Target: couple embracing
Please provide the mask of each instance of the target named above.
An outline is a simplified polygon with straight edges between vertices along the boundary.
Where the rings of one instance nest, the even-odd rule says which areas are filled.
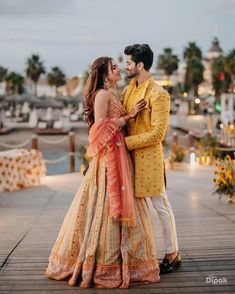
[[[170,107],[170,98],[167,92],[155,83],[149,72],[153,62],[153,53],[148,44],[135,44],[125,47],[127,76],[132,79],[129,85],[125,88],[121,99],[117,89],[117,82],[121,79],[120,70],[114,59],[107,57],[98,58],[94,62],[86,85],[85,98],[86,111],[85,112],[89,130],[89,154],[92,158],[87,171],[66,215],[58,236],[50,255],[46,275],[52,279],[61,280],[68,280],[69,285],[78,285],[83,288],[93,287],[102,288],[127,288],[133,283],[156,283],[160,281],[160,274],[168,273],[174,271],[181,264],[181,257],[179,253],[174,215],[166,193],[164,163],[162,144],[168,123]],[[158,263],[155,240],[147,200],[147,196],[152,202],[156,216],[160,217],[165,247],[165,256],[162,262]]]

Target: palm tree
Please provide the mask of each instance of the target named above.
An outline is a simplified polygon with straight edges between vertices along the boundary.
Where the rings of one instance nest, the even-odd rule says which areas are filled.
[[[8,95],[11,94],[20,94],[23,92],[24,78],[21,74],[15,72],[11,72],[7,74],[4,79],[6,83],[6,91]]]
[[[225,69],[231,77],[232,86],[235,86],[235,49],[232,50],[226,55],[225,60]]]
[[[3,81],[7,73],[7,69],[1,66],[0,67],[0,83]]]
[[[169,76],[171,76],[173,72],[177,70],[178,68],[179,59],[178,56],[173,54],[173,50],[170,48],[165,48],[164,51],[164,53],[158,56],[158,59],[157,66],[159,69],[163,69],[166,75],[168,80],[169,80]]]
[[[194,95],[198,97],[198,87],[203,81],[203,77],[204,67],[202,63],[202,54],[201,49],[197,46],[195,42],[189,42],[188,47],[185,48],[183,54],[184,58],[186,62],[185,86],[185,90],[188,91],[192,90]]]
[[[204,67],[201,60],[198,57],[194,56],[195,57],[191,57],[187,62],[186,72],[185,77],[185,86],[187,91],[193,90],[193,94],[196,96],[198,96],[198,87],[203,81],[203,77]]]
[[[29,77],[32,81],[34,84],[34,90],[33,92],[34,96],[37,96],[37,84],[39,79],[41,75],[45,73],[45,68],[43,64],[43,61],[40,60],[40,56],[35,54],[31,54],[33,55],[27,59],[27,64],[26,71],[27,77]]]
[[[219,56],[213,60],[211,67],[212,75],[212,83],[215,93],[215,95],[217,99],[218,100],[221,93],[224,92],[228,92],[229,86],[231,82],[231,78],[229,73],[226,70],[226,58],[223,56]]]
[[[121,53],[120,53],[118,57],[118,61],[119,63],[123,63],[123,59],[124,61],[123,56]]]
[[[189,42],[188,45],[189,46],[185,48],[183,54],[184,59],[187,61],[193,57],[198,57],[196,58],[202,59],[202,53],[201,49],[197,46],[195,42]]]
[[[51,67],[51,71],[48,73],[47,77],[48,83],[50,86],[55,86],[56,91],[56,95],[58,95],[58,88],[66,83],[66,77],[65,73],[58,67],[56,66],[52,68]]]

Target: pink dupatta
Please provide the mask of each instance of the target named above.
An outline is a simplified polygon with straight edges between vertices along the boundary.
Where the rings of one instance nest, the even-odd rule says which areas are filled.
[[[125,226],[132,226],[134,222],[133,193],[132,178],[124,137],[120,130],[119,126],[115,119],[105,118],[100,121],[94,123],[89,132],[89,139],[90,143],[89,150],[90,156],[95,156],[106,147],[107,161],[106,167],[107,169],[107,194],[109,198],[110,215],[113,220],[116,221],[120,220]]]

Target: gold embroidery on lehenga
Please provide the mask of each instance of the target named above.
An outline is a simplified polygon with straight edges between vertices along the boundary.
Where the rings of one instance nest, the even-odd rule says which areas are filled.
[[[109,204],[107,194],[106,163],[106,153],[105,148],[102,152],[96,155],[92,160],[78,192],[75,197],[67,213],[56,242],[49,258],[49,263],[45,274],[52,279],[61,280],[68,280],[68,284],[72,286],[80,283],[80,287],[86,288],[92,285],[98,288],[117,288],[115,287],[127,288],[130,283],[153,283],[159,281],[159,271],[150,216],[146,200],[142,198],[138,199],[134,198],[135,215],[136,223],[135,227],[124,227],[118,222],[113,222],[109,215]],[[114,96],[110,94],[109,106],[108,113],[109,117],[119,118],[125,114],[123,106]]]

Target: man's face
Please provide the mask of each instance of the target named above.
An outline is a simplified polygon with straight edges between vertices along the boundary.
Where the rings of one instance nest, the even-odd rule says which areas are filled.
[[[127,74],[127,75],[129,78],[133,78],[137,76],[139,73],[139,69],[138,71],[137,64],[131,59],[131,55],[127,55],[126,63],[126,67],[125,67]]]

